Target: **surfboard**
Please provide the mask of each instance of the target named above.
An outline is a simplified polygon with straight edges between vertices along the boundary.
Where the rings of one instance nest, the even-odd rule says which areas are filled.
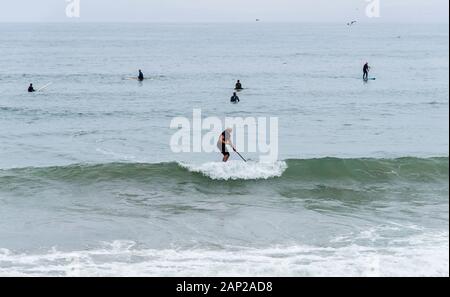
[[[45,89],[52,84],[51,82],[47,84],[35,91],[37,91],[37,92],[41,91]]]

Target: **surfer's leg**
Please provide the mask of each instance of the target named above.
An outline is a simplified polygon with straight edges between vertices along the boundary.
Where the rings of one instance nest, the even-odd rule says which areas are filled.
[[[223,155],[224,155],[223,160],[223,162],[227,162],[230,156],[231,155],[227,152],[224,152]]]

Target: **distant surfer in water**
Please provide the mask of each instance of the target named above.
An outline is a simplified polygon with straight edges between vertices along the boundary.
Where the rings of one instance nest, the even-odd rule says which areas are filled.
[[[234,146],[231,141],[231,136],[232,130],[231,128],[227,128],[226,130],[222,132],[220,136],[218,141],[217,146],[223,155],[223,162],[227,162],[230,156],[230,154],[227,149],[226,145],[230,145],[233,149],[235,152],[236,150]]]
[[[240,80],[238,80],[235,86],[235,90],[242,90],[243,88],[241,83]]]
[[[367,62],[366,62],[363,67],[363,79],[367,81],[368,80],[369,70],[370,72],[370,67]]]
[[[143,81],[144,79],[144,75],[141,70],[139,70],[138,79],[139,81]]]
[[[33,93],[31,92],[35,92],[35,90],[32,83],[31,82],[28,88],[28,92]]]
[[[236,92],[234,92],[232,97],[230,99],[231,103],[236,103],[240,102],[240,101],[239,97],[238,97]]]

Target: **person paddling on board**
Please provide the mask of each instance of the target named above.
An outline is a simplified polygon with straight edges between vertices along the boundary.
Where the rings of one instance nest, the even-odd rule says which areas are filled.
[[[227,162],[230,156],[230,154],[228,151],[226,146],[229,145],[233,148],[234,151],[236,151],[235,147],[234,146],[231,141],[231,136],[232,130],[231,128],[227,128],[226,130],[222,132],[220,136],[218,141],[217,146],[222,154],[223,154],[223,162]]]
[[[370,72],[370,67],[367,62],[366,62],[363,67],[363,78],[364,80],[368,80],[369,70]]]
[[[28,88],[28,92],[31,92],[29,93],[34,92],[35,92],[35,90],[32,83],[31,82]]]
[[[242,89],[242,85],[240,81],[241,80],[237,80],[237,82],[235,86],[235,90],[242,90],[243,88]]]
[[[234,92],[232,97],[230,99],[231,103],[236,103],[240,102],[240,100],[236,93],[237,92]]]
[[[139,70],[138,79],[139,81],[143,81],[144,80],[144,76],[141,70]]]

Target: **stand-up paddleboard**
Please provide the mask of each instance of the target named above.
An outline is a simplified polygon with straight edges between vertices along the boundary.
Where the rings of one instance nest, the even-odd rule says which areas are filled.
[[[35,91],[37,91],[37,92],[45,90],[46,88],[52,84],[51,82],[47,84]]]

